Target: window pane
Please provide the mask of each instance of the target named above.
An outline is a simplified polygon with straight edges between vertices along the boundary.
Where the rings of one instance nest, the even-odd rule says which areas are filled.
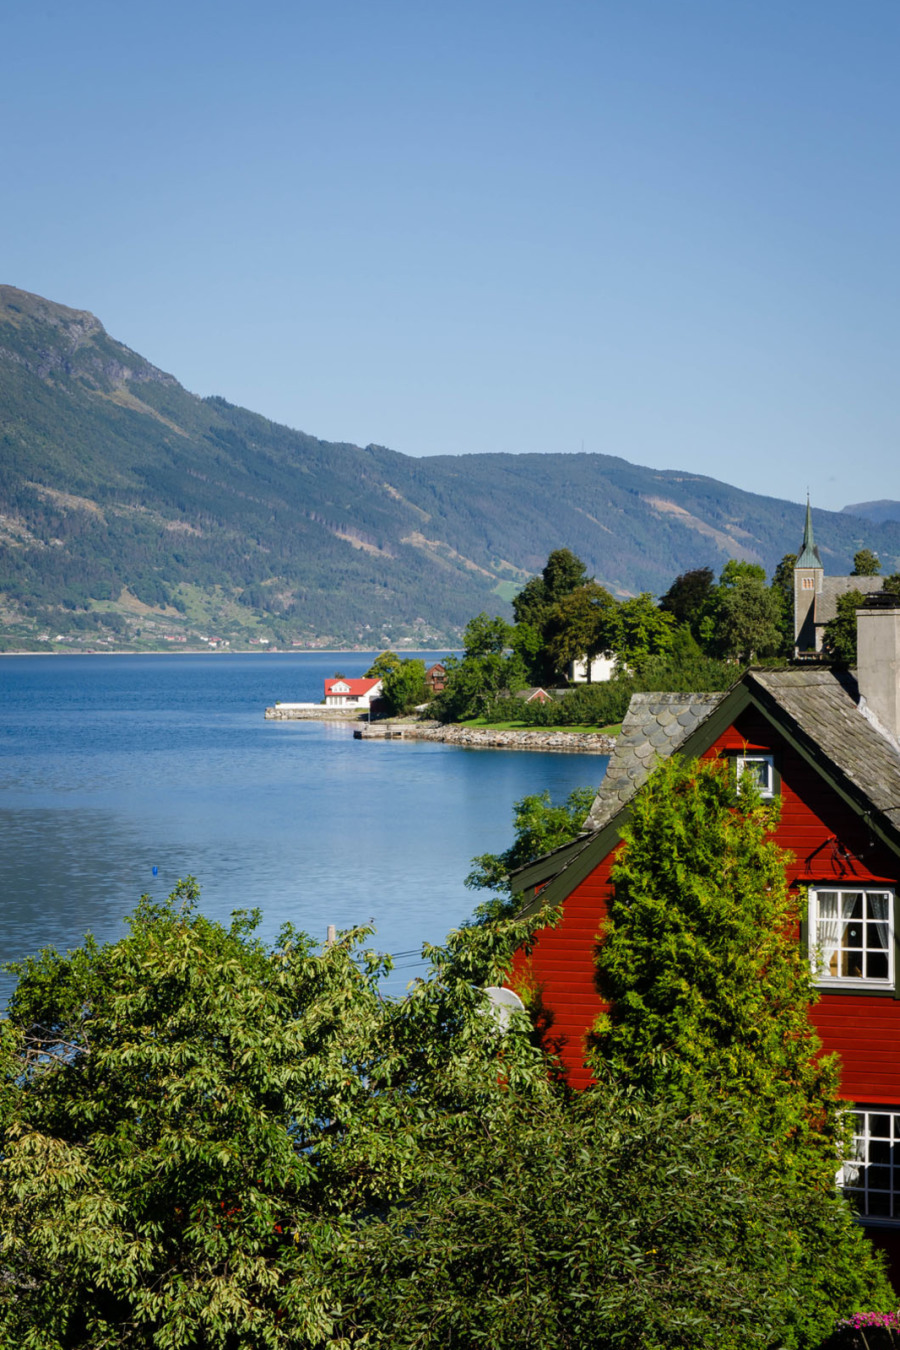
[[[867,1204],[863,1212],[875,1217],[890,1217],[891,1213],[891,1198],[889,1194],[877,1192],[869,1192],[867,1196]]]
[[[870,918],[885,921],[889,918],[888,905],[889,896],[883,893],[870,893],[867,898],[868,899],[869,913]]]
[[[844,918],[861,919],[863,916],[863,909],[864,897],[861,893],[843,892],[844,910]]]
[[[891,1155],[892,1149],[890,1144],[885,1141],[874,1140],[870,1143],[869,1150],[869,1160],[872,1164],[881,1165],[888,1165],[891,1160]]]
[[[891,1116],[888,1114],[873,1114],[868,1114],[868,1131],[871,1138],[891,1139]]]
[[[866,925],[866,945],[869,949],[886,950],[888,933],[886,923],[871,922]]]
[[[886,952],[870,952],[867,957],[866,966],[866,974],[869,979],[888,979],[888,957]]]
[[[819,891],[817,894],[819,915],[823,918],[835,918],[839,916],[837,892],[832,891]]]
[[[852,921],[845,926],[843,936],[843,946],[854,950],[861,949],[863,945],[863,927],[860,923]]]

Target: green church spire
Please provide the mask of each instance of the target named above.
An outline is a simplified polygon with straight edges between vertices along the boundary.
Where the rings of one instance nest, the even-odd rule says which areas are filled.
[[[814,539],[809,496],[807,501],[805,529],[800,553],[795,564],[795,568],[824,568]]]

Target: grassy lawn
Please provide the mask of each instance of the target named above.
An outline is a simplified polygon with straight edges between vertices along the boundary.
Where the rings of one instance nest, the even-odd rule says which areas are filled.
[[[481,717],[466,720],[458,724],[474,728],[489,728],[493,730],[532,730],[542,732],[595,733],[615,735],[621,730],[621,724],[614,724],[602,727],[591,725],[568,725],[538,726],[519,720],[494,722]]]

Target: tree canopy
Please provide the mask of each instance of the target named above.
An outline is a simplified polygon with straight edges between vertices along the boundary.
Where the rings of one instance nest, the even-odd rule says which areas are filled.
[[[403,659],[395,652],[391,650],[385,650],[380,653],[366,672],[364,678],[382,678],[396,670],[401,666]]]
[[[426,701],[428,694],[425,663],[421,658],[407,658],[385,674],[382,687],[384,699],[391,714],[398,715],[408,713]]]
[[[881,571],[881,564],[877,554],[866,547],[854,553],[852,576],[871,576],[878,575]]]
[[[856,611],[865,602],[866,596],[858,590],[852,590],[836,598],[836,615],[824,625],[822,644],[826,654],[835,660],[844,663],[852,664],[856,661],[857,651],[857,626]]]
[[[0,1093],[0,1344],[30,1350],[448,1350],[633,1347],[813,1350],[826,1320],[888,1298],[862,1238],[830,1188],[797,1190],[774,1170],[740,1103],[708,1100],[701,1109],[668,1091],[649,1095],[611,1075],[573,1101],[520,1013],[500,1022],[482,988],[503,982],[512,950],[528,940],[535,924],[504,920],[458,930],[443,948],[425,948],[433,968],[402,1000],[380,996],[378,954],[362,950],[367,930],[345,933],[323,950],[289,927],[269,947],[256,936],[257,914],[236,914],[229,929],[201,917],[194,883],[186,882],[161,906],[144,899],[124,940],[26,960],[0,1036],[3,1075]],[[814,1279],[804,1258],[814,1247],[821,1270]],[[851,1269],[843,1258],[850,1241],[858,1263]]]
[[[473,1128],[484,1129],[506,1102],[497,1080],[500,1050],[506,1082],[521,1102],[546,1100],[551,1090],[542,1059],[524,1034],[499,1036],[479,986],[499,983],[512,946],[526,935],[521,923],[457,933],[446,949],[431,949],[433,973],[404,1000],[384,1000],[378,992],[379,956],[359,950],[368,930],[348,933],[319,953],[307,937],[286,926],[270,949],[254,935],[259,914],[237,914],[228,930],[196,912],[197,888],[189,880],[161,906],[144,899],[122,941],[102,948],[91,941],[65,957],[50,951],[23,963],[2,1036],[0,1179],[0,1343],[28,1350],[97,1350],[102,1347],[187,1347],[210,1350],[341,1345],[343,1319],[356,1298],[349,1277],[361,1224],[383,1218],[392,1205],[426,1183],[438,1141],[451,1139],[473,1109]]]

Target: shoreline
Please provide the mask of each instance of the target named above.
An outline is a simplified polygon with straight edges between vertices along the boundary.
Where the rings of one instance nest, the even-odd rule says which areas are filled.
[[[27,651],[23,650],[9,651],[0,651],[0,658],[90,656],[106,657],[161,656],[265,656],[318,655],[340,656],[345,655],[367,655],[372,652],[378,653],[375,648],[347,649],[298,648],[289,650],[280,648],[273,651],[249,651],[241,649],[211,650],[203,648],[184,650],[157,649],[142,651],[128,651],[118,650],[102,651],[54,650]],[[416,648],[412,649],[401,649],[397,654],[402,656],[404,652],[438,656],[446,654],[447,648],[432,649]]]
[[[471,749],[511,749],[608,755],[612,753],[618,737],[607,733],[550,731],[523,729],[502,730],[485,727],[469,727],[457,724],[442,725],[433,723],[364,723],[354,731],[354,738],[362,740],[422,740],[449,744]]]

